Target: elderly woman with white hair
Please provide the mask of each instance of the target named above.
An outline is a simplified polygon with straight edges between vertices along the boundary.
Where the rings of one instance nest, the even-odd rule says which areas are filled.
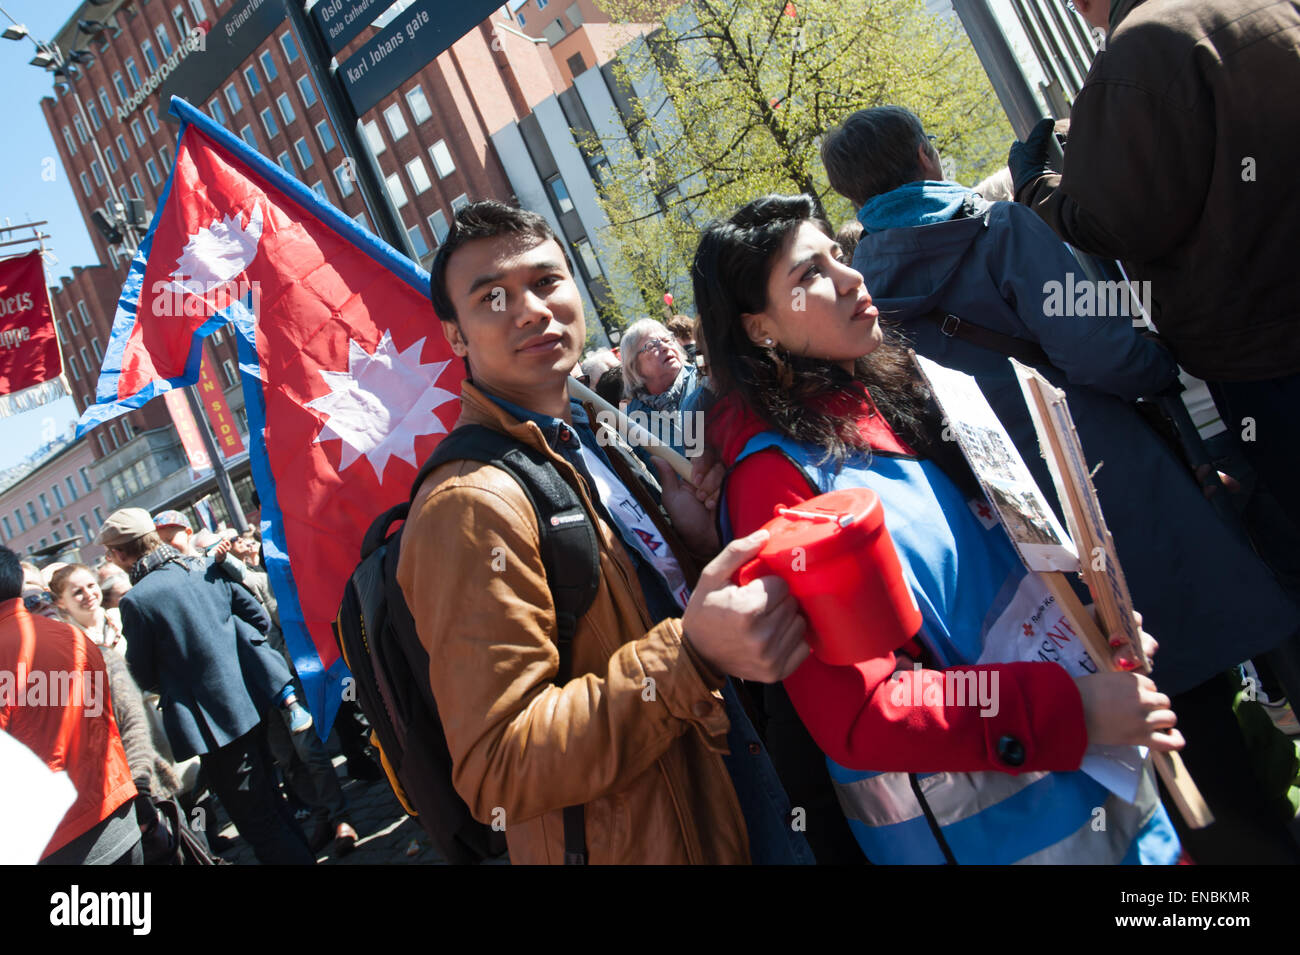
[[[630,418],[636,411],[646,416],[648,430],[683,454],[685,441],[680,417],[683,406],[698,389],[696,369],[673,334],[661,323],[652,319],[642,319],[632,324],[625,332],[621,341],[622,369],[626,394],[631,396],[626,410]]]

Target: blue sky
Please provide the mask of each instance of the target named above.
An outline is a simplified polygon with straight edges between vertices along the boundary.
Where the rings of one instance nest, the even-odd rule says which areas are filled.
[[[52,236],[46,245],[57,257],[57,264],[46,259],[47,282],[54,284],[74,266],[99,263],[39,104],[41,97],[52,95],[52,79],[46,72],[28,64],[36,51],[30,39],[19,42],[0,40],[0,88],[6,93],[4,149],[0,149],[0,218],[5,224],[49,220],[41,229]],[[51,427],[61,433],[76,416],[73,401],[69,397],[35,410],[0,420],[0,470],[24,458],[47,440]],[[73,3],[35,0],[0,0],[0,4],[38,39],[51,39],[76,8]],[[53,182],[42,177],[42,165],[49,156],[55,160],[55,174]],[[7,27],[10,23],[0,14],[0,26]],[[24,248],[0,249],[0,254]]]

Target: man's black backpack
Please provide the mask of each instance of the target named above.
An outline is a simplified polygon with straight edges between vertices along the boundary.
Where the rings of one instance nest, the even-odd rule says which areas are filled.
[[[389,781],[408,812],[417,817],[449,863],[466,864],[501,855],[505,850],[504,833],[476,821],[452,785],[452,763],[428,677],[429,663],[396,577],[402,529],[389,533],[391,525],[406,518],[412,501],[427,476],[442,463],[461,459],[485,462],[511,473],[533,505],[540,530],[541,554],[557,615],[559,666],[557,684],[569,680],[572,642],[578,621],[593,601],[600,576],[598,543],[595,531],[577,494],[544,455],[491,428],[473,425],[456,429],[442,441],[417,474],[409,499],[378,516],[365,535],[360,562],[347,584],[334,630],[343,658],[354,676],[357,702],[371,724]],[[582,864],[587,861],[581,805],[564,809],[565,864]]]

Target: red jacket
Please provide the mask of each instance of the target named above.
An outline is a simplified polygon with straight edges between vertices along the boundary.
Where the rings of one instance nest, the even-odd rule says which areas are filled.
[[[137,793],[112,710],[106,667],[98,648],[78,630],[66,624],[27,612],[20,597],[0,603],[0,727],[43,759],[52,771],[65,771],[76,790],[77,799],[64,816],[41,857],[48,856],[111,815]]]
[[[1025,743],[1026,759],[1017,772],[1078,770],[1087,742],[1081,698],[1073,680],[1062,667],[1052,663],[998,663],[1000,716],[986,719],[972,706],[914,705],[923,694],[907,692],[907,705],[893,704],[890,678],[898,668],[905,683],[916,679],[909,658],[893,653],[851,666],[832,666],[811,656],[783,684],[804,725],[826,755],[846,768],[877,771],[950,772],[1008,771],[996,751],[998,740],[1006,733]],[[762,450],[734,465],[748,440],[770,427],[734,394],[719,401],[710,412],[707,443],[720,450],[729,472],[726,487],[727,515],[736,538],[749,534],[770,520],[776,506],[795,506],[816,494],[800,471],[777,449]],[[859,433],[878,451],[912,454],[863,394],[837,396],[827,408],[859,420]],[[922,649],[913,641],[902,650],[913,660],[922,660]],[[926,669],[919,676],[925,684],[942,679],[938,671]],[[953,672],[987,667],[950,667]]]

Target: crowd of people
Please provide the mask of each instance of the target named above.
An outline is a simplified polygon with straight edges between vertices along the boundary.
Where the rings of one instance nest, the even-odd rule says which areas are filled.
[[[331,755],[316,733],[279,627],[277,608],[262,562],[256,532],[193,530],[186,516],[172,509],[153,516],[136,507],[111,513],[96,539],[109,555],[98,567],[54,562],[41,569],[0,547],[0,671],[18,677],[0,701],[0,728],[70,780],[76,797],[39,857],[44,864],[134,864],[215,863],[223,845],[209,829],[216,799],[262,863],[312,864],[321,851],[349,852],[358,839]],[[359,715],[345,705],[336,738],[348,755],[348,774],[368,781],[383,777],[367,751]],[[64,675],[63,692],[36,699],[18,688],[37,673]]]
[[[596,582],[580,618],[560,621],[533,499],[509,472],[488,462],[447,460],[423,479],[402,532],[397,577],[424,651],[457,791],[477,821],[502,825],[514,863],[1291,863],[1300,860],[1294,829],[1300,604],[1287,556],[1300,540],[1292,475],[1300,365],[1295,271],[1270,261],[1294,248],[1294,199],[1261,181],[1295,165],[1300,100],[1262,98],[1267,89],[1300,87],[1295,6],[1230,0],[1074,0],[1081,15],[1110,35],[1066,124],[1048,118],[1012,150],[986,194],[949,180],[920,118],[899,106],[864,108],[826,132],[820,154],[830,186],[853,204],[857,216],[834,232],[808,196],[763,195],[703,229],[690,274],[697,315],[636,320],[613,347],[584,354],[585,316],[565,247],[541,216],[488,199],[461,207],[431,266],[430,302],[452,352],[467,362],[457,429],[479,425],[508,436],[576,492],[593,539]],[[192,536],[183,515],[122,509],[100,531],[110,564],[34,569],[0,548],[0,670],[60,668],[107,681],[111,707],[78,696],[81,720],[0,700],[0,727],[73,776],[77,796],[42,855],[45,862],[133,862],[174,852],[178,836],[154,809],[176,798],[191,760],[262,862],[310,862],[325,838],[344,848],[357,838],[327,752],[313,733],[253,539]],[[915,362],[917,354],[972,376],[1061,520],[1065,519],[1008,356],[1035,367],[1066,395],[1135,605],[1147,675],[1130,643],[1112,634],[1113,658],[1073,672],[1051,658],[1005,658],[1008,634],[1073,631],[995,517]],[[892,649],[846,665],[821,658],[800,604],[781,576],[737,576],[766,546],[773,513],[797,514],[819,495],[867,488],[878,498],[921,627]],[[1179,448],[1134,403],[1173,390],[1181,368],[1204,378],[1254,477],[1224,485],[1277,503],[1268,531],[1227,523]],[[1181,753],[1216,821],[1190,829],[1141,757],[1127,790],[1089,762],[1101,747]],[[1049,308],[1050,290],[1098,281],[1078,253],[1120,260],[1133,282],[1150,284],[1152,330],[1136,327],[1129,310]],[[570,396],[572,376],[690,461],[689,479],[646,443],[598,424],[603,408]],[[949,688],[967,678],[985,680],[997,697],[954,703]],[[320,824],[310,839],[289,809],[291,799]],[[1051,167],[1051,136],[1065,140],[1065,168]],[[1116,116],[1134,128],[1117,140]]]

